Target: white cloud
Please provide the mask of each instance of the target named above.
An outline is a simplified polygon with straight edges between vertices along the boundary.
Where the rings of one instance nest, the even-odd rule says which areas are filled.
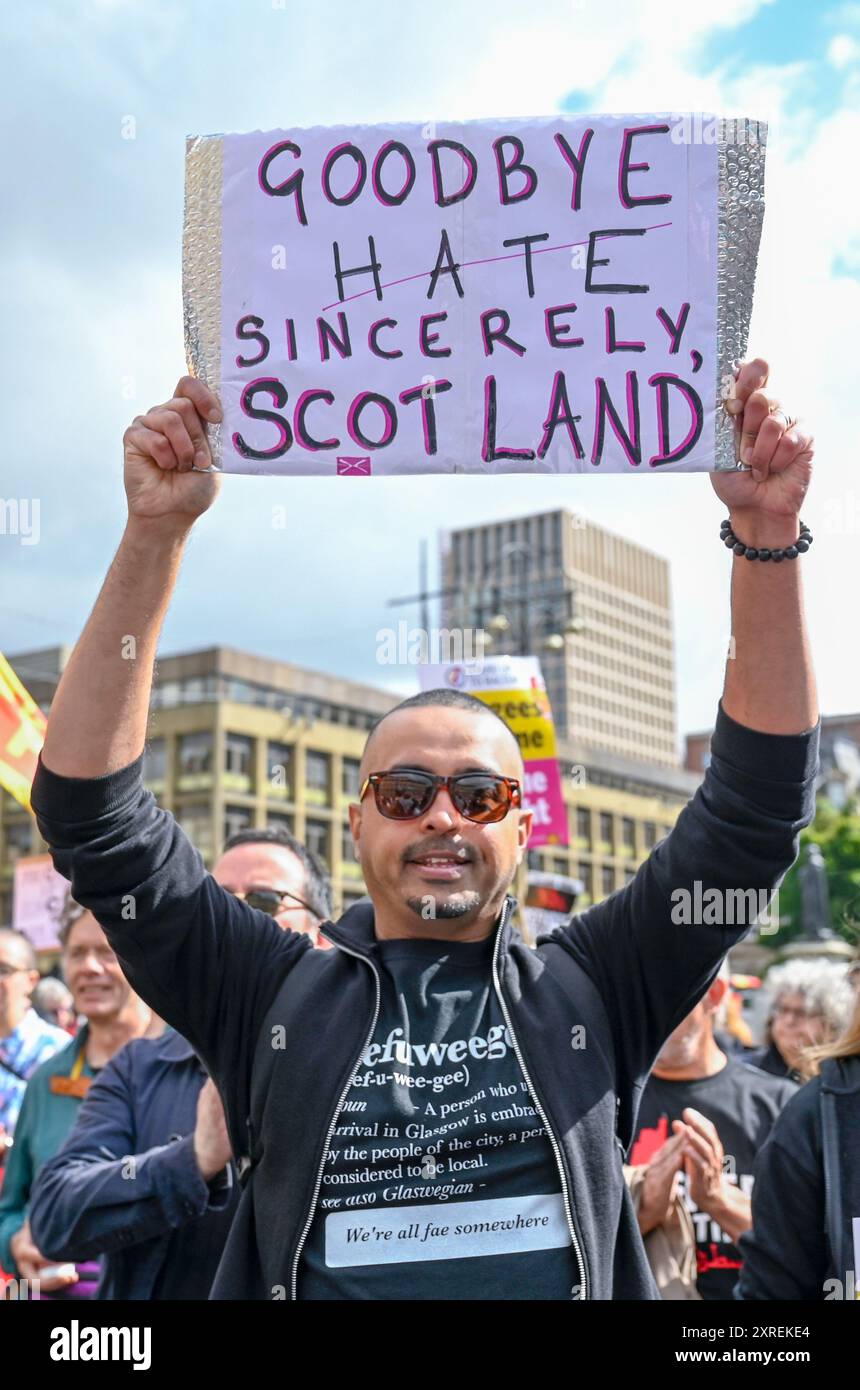
[[[828,61],[839,70],[843,70],[860,57],[860,45],[855,38],[847,34],[838,34],[828,44],[827,55]]]

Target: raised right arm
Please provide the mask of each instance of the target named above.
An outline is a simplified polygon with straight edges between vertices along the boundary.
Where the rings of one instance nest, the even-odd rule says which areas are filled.
[[[217,475],[190,471],[212,464],[202,420],[221,418],[217,399],[202,382],[186,376],[180,380],[173,399],[134,421],[125,434],[124,473],[129,515],[126,529],[95,606],[60,681],[52,705],[42,756],[46,768],[66,777],[95,778],[126,766],[141,754],[146,736],[150,694],[157,644],[175,584],[184,547],[195,519],[213,503],[219,484]]]
[[[125,435],[125,483],[129,506],[128,526],[102,591],[62,678],[52,706],[44,748],[31,793],[32,807],[58,870],[70,880],[74,898],[93,913],[105,931],[133,988],[164,1018],[188,1038],[204,1058],[225,1099],[231,1124],[243,1123],[244,1091],[257,1028],[285,971],[311,946],[308,938],[280,930],[271,918],[251,909],[217,885],[183,831],[142,785],[142,760],[156,647],[186,540],[195,518],[214,501],[219,481],[216,475],[189,471],[196,455],[199,468],[210,462],[201,415],[218,409],[216,399],[201,382],[184,377],[171,401],[136,419]]]

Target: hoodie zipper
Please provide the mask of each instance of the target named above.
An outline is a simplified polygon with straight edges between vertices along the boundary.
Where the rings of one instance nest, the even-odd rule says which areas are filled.
[[[498,960],[502,935],[510,903],[506,899],[497,933],[492,963],[493,983],[506,1025],[510,1033],[516,1057],[528,1087],[533,1102],[542,1121],[551,1144],[560,1176],[564,1207],[572,1245],[579,1271],[580,1285],[580,1301],[585,1301],[588,1296],[586,1269],[579,1239],[575,1227],[571,1200],[560,1146],[536,1091],[525,1063],[502,989],[498,969]]]
[[[370,958],[358,952],[351,950],[335,940],[334,945],[348,954],[365,962],[373,971],[376,988],[376,997],[373,1015],[369,1030],[356,1059],[336,1106],[330,1122],[307,1217],[296,1251],[293,1264],[291,1284],[291,1301],[297,1301],[297,1280],[299,1260],[311,1226],[317,1202],[332,1136],[362,1056],[372,1040],[380,1010],[381,994],[381,981],[376,967]]]

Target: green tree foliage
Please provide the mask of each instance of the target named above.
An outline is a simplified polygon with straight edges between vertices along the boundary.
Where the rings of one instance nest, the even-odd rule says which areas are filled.
[[[852,945],[860,945],[860,807],[856,798],[841,809],[825,798],[819,798],[814,823],[801,833],[801,846],[798,860],[788,873],[779,891],[779,909],[781,922],[787,917],[791,920],[779,930],[780,946],[805,932],[798,872],[806,857],[806,846],[813,842],[819,845],[827,872],[832,928]]]

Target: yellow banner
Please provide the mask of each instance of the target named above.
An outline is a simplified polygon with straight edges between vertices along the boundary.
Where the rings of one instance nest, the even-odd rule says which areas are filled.
[[[4,656],[0,652],[0,785],[24,806],[29,808],[30,789],[35,772],[39,753],[43,744],[46,724],[44,715],[18,678]]]
[[[517,738],[524,761],[556,757],[555,729],[546,690],[520,690],[474,690],[470,692],[490,707],[508,723]]]

